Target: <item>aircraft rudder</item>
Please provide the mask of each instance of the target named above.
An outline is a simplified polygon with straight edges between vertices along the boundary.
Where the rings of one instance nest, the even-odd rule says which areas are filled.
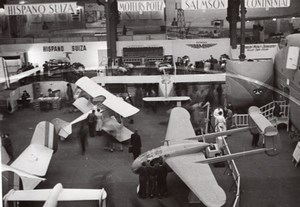
[[[56,151],[58,146],[57,141],[58,136],[56,132],[55,134],[55,129],[54,125],[50,122],[46,121],[42,121],[37,124],[33,135],[31,140],[31,144],[39,144],[54,150],[55,153]]]

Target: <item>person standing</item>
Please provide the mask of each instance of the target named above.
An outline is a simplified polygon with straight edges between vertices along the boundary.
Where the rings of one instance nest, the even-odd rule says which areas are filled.
[[[66,93],[67,97],[67,102],[70,107],[74,101],[74,97],[73,90],[70,83],[67,84],[67,89]]]
[[[275,103],[273,110],[273,116],[276,117],[281,117],[283,113],[281,111],[280,105],[277,103]]]
[[[168,195],[167,180],[167,176],[168,172],[166,163],[162,160],[160,160],[158,164],[157,175],[157,193],[159,198],[163,197],[161,196],[166,196]]]
[[[136,159],[141,153],[141,139],[137,129],[136,128],[134,132],[131,136],[131,141],[132,151],[134,159]]]
[[[257,147],[258,145],[258,143],[260,135],[259,130],[258,131],[257,127],[253,128],[250,128],[250,132],[252,135],[252,145],[253,147]]]
[[[148,191],[150,198],[154,198],[155,194],[156,196],[157,184],[157,170],[153,161],[150,161],[149,165],[147,166],[147,170],[149,174],[149,180]]]
[[[223,91],[222,84],[219,84],[216,89],[218,101],[218,104],[221,105],[223,104],[223,98],[222,100],[223,96]]]
[[[96,110],[95,114],[97,118],[96,129],[97,136],[98,134],[100,137],[101,133],[103,124],[103,116],[100,110],[101,109],[97,109],[97,112]]]
[[[226,121],[224,117],[222,112],[221,111],[217,114],[219,115],[215,117],[216,126],[215,127],[216,130],[214,131],[219,132],[226,131]]]
[[[22,96],[21,95],[22,104],[23,108],[27,108],[29,106],[29,102],[31,101],[28,100],[30,97],[29,93],[25,90],[24,89]]]
[[[232,110],[228,107],[225,107],[224,111],[226,114],[226,126],[227,130],[231,129],[233,122],[233,114]]]
[[[81,148],[82,155],[85,155],[85,153],[87,142],[87,130],[84,124],[85,123],[81,123],[80,129],[79,132],[79,136],[80,140]]]
[[[138,172],[139,174],[139,190],[138,194],[140,198],[145,199],[147,196],[147,189],[149,177],[146,165],[146,162],[143,162],[141,167],[140,167]]]
[[[88,115],[87,120],[89,129],[89,133],[90,137],[94,137],[95,135],[96,130],[97,116],[95,114],[95,110],[91,110],[93,111]]]
[[[1,143],[4,148],[9,156],[10,160],[13,160],[14,158],[13,152],[13,148],[11,140],[9,137],[9,134],[4,134],[2,135],[1,136]]]

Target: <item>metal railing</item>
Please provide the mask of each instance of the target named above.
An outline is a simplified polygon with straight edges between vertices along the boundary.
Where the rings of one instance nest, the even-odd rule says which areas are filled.
[[[248,126],[248,114],[234,114],[232,118],[233,120],[233,126],[236,127],[243,127]]]
[[[231,191],[235,184],[236,190],[236,192],[234,201],[232,205],[232,207],[238,207],[240,202],[240,189],[241,177],[234,160],[227,160],[228,165],[231,171],[234,181],[234,182],[229,191]],[[225,154],[231,154],[230,150],[226,141],[225,138],[222,138],[225,148],[224,146],[224,150]],[[226,172],[225,170],[224,174]]]
[[[269,103],[261,107],[260,106],[260,110],[263,116],[264,116],[272,123],[276,126],[281,123],[285,123],[287,126],[287,131],[289,127],[289,115],[290,107],[287,103],[286,105],[286,101],[273,101]],[[243,127],[248,125],[248,114],[234,114],[233,117],[233,126],[238,127]],[[281,113],[282,113],[281,117],[276,117],[273,115],[273,111],[275,106],[275,103],[279,104]]]

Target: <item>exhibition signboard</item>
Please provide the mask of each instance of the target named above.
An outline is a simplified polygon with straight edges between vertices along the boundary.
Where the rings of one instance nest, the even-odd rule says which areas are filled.
[[[228,5],[228,0],[182,0],[181,2],[181,6],[183,10],[200,10],[217,9],[227,9]]]
[[[248,8],[275,8],[290,7],[290,0],[245,0],[245,7]]]
[[[164,1],[160,0],[153,0],[151,1],[118,1],[118,11],[121,12],[150,12],[159,11],[163,11],[165,7],[165,5]]]
[[[5,14],[8,15],[36,15],[51,14],[72,13],[76,13],[77,11],[77,3],[75,2],[66,2],[62,3],[53,3],[33,4],[5,4],[4,6]]]

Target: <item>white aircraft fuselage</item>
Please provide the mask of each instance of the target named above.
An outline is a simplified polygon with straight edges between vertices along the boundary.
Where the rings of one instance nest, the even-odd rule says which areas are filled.
[[[209,143],[197,142],[188,142],[190,143],[185,142],[185,143],[176,144],[164,146],[161,146],[157,148],[153,149],[142,154],[137,158],[136,158],[132,164],[132,172],[137,173],[139,168],[141,167],[143,162],[149,162],[156,159],[161,158],[163,159],[163,162],[166,158],[189,154],[197,153],[202,151],[207,147],[211,145]]]

